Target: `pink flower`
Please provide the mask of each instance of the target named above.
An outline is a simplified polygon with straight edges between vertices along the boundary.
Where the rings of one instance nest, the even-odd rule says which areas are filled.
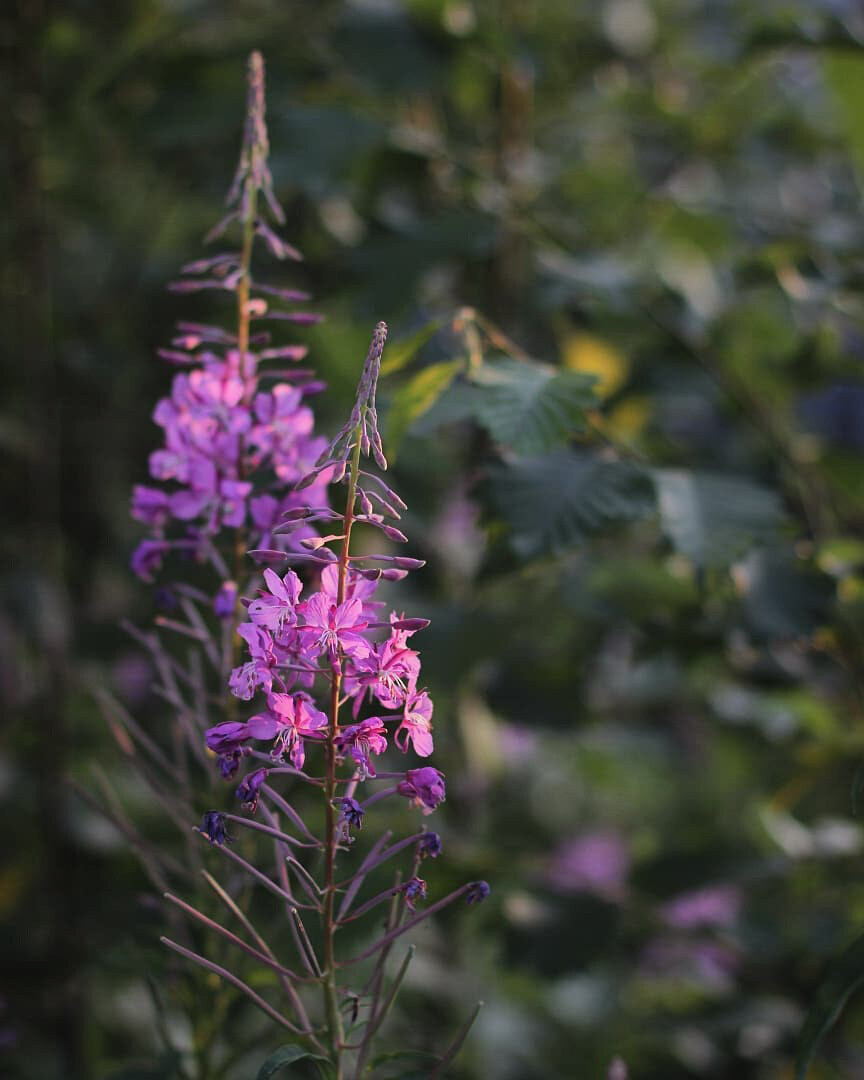
[[[291,570],[282,578],[268,567],[264,572],[264,578],[270,593],[263,593],[248,606],[249,617],[254,624],[265,627],[278,636],[283,634],[286,628],[296,624],[296,608],[302,589],[302,585],[297,575]]]
[[[328,726],[327,715],[315,708],[309,695],[301,692],[293,695],[282,693],[268,693],[268,712],[250,717],[246,725],[251,737],[264,740],[275,739],[270,755],[278,759],[287,754],[294,768],[302,768],[305,760],[305,750],[303,737],[320,737],[320,731]]]
[[[337,739],[337,746],[340,752],[347,751],[354,761],[360,775],[360,780],[377,775],[369,754],[379,755],[387,749],[386,730],[380,717],[370,717],[357,724],[345,727],[340,730]]]
[[[394,737],[394,741],[404,753],[407,749],[407,743],[411,742],[416,753],[423,758],[429,756],[433,750],[433,742],[431,734],[431,719],[434,705],[425,690],[418,694],[414,693],[410,694],[405,702],[402,722]]]
[[[372,649],[362,633],[368,623],[361,618],[362,602],[357,598],[350,599],[341,604],[335,604],[322,592],[313,595],[305,605],[305,625],[299,629],[306,646],[316,652],[326,652],[332,663],[338,662],[340,653],[353,657],[366,657]]]
[[[268,691],[272,688],[272,674],[278,662],[275,646],[270,634],[264,629],[251,623],[243,623],[238,626],[237,632],[247,643],[252,659],[232,671],[229,682],[230,691],[237,697],[243,700],[250,700],[258,686]]]

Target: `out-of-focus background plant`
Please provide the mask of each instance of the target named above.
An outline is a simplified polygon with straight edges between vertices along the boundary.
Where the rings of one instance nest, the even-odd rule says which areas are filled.
[[[476,917],[428,935],[395,1028],[447,1024],[481,993],[487,1003],[454,1076],[511,1080],[602,1076],[617,1053],[637,1079],[790,1077],[800,1025],[828,964],[864,929],[859,769],[864,759],[864,218],[862,214],[864,15],[852,0],[601,0],[475,0],[42,3],[14,0],[2,12],[2,335],[4,391],[0,414],[4,507],[0,680],[3,692],[0,1073],[23,1079],[173,1076],[163,1036],[182,1054],[194,1038],[175,999],[159,1014],[145,980],[163,980],[162,910],[125,839],[68,789],[66,776],[93,788],[97,764],[156,839],[167,826],[132,780],[94,702],[94,687],[107,684],[146,724],[160,722],[146,660],[116,628],[120,617],[152,618],[151,599],[126,568],[140,530],[127,516],[128,493],[158,441],[149,413],[171,376],[153,354],[191,303],[164,290],[214,219],[239,143],[244,56],[255,46],[267,55],[273,180],[306,263],[299,274],[328,321],[302,333],[330,393],[317,400],[319,429],[334,430],[349,405],[370,322],[386,317],[393,333],[381,405],[397,483],[413,511],[407,532],[423,541],[424,670],[436,703],[437,761],[450,781],[439,827],[454,870],[488,878],[494,894]],[[863,1076],[864,1026],[853,997],[812,1075]],[[202,322],[217,301],[199,298]]]

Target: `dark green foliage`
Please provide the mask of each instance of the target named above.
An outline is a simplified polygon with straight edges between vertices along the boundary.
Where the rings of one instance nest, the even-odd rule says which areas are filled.
[[[167,915],[127,845],[61,782],[68,774],[92,795],[94,761],[152,844],[177,844],[173,827],[133,781],[122,739],[107,732],[91,690],[103,684],[158,738],[164,710],[117,619],[148,623],[155,610],[125,568],[139,529],[127,519],[128,493],[157,442],[149,413],[172,375],[152,355],[177,318],[219,316],[220,297],[176,298],[163,290],[217,216],[241,139],[244,56],[258,46],[268,59],[274,180],[305,262],[286,283],[313,291],[329,321],[302,335],[329,389],[315,400],[320,426],[331,429],[350,403],[370,324],[384,317],[392,331],[380,410],[398,444],[394,479],[413,510],[402,524],[429,561],[403,605],[434,618],[422,644],[435,711],[436,756],[450,789],[439,819],[448,864],[423,869],[435,897],[472,875],[490,880],[494,903],[443,917],[417,947],[425,960],[382,1029],[383,1044],[438,1055],[478,997],[487,1008],[448,1074],[459,1080],[602,1078],[617,1053],[637,1080],[771,1080],[792,1074],[800,1032],[811,1005],[801,1062],[818,1057],[809,1075],[856,1076],[864,1050],[856,938],[862,923],[860,804],[864,685],[864,403],[862,26],[853,1],[573,0],[399,0],[391,4],[249,0],[227,3],[116,2],[6,5],[0,20],[9,62],[1,64],[3,389],[0,428],[5,517],[0,602],[0,692],[5,723],[0,763],[0,803],[8,821],[0,886],[0,1074],[19,1080],[166,1075],[183,1046],[182,1076],[251,1080],[277,1035],[230,994],[172,966],[155,945]],[[739,909],[725,925],[670,927],[663,904],[717,883],[740,890]],[[586,879],[571,846],[598,833],[622,845],[617,887]],[[254,922],[279,923],[265,896],[248,893]],[[231,787],[218,782],[198,809],[233,806]],[[157,981],[159,1004],[150,1004],[142,972]],[[277,987],[265,974],[254,985],[267,998]]]

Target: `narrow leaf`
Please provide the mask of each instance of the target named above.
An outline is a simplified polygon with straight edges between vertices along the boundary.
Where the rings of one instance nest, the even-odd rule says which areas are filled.
[[[389,344],[381,363],[381,375],[388,375],[405,367],[418,352],[435,334],[441,326],[440,320],[434,320],[428,323],[405,340]]]
[[[304,1048],[295,1044],[288,1044],[279,1048],[264,1061],[257,1074],[256,1080],[268,1080],[282,1069],[304,1059],[316,1062],[326,1062],[325,1058],[313,1054]]]
[[[864,982],[864,935],[862,935],[838,958],[829,966],[826,975],[817,992],[801,1033],[796,1069],[796,1080],[805,1080],[822,1040],[837,1020],[848,999]]]
[[[387,426],[388,446],[392,455],[407,430],[416,419],[424,414],[450,385],[458,372],[463,368],[463,363],[460,359],[425,367],[399,388],[392,396],[388,415]]]

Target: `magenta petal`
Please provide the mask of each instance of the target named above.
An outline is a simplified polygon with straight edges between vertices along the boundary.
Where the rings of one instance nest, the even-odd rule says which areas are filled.
[[[280,725],[273,717],[266,714],[258,714],[249,718],[246,725],[249,736],[256,739],[266,740],[274,738],[280,729]]]

